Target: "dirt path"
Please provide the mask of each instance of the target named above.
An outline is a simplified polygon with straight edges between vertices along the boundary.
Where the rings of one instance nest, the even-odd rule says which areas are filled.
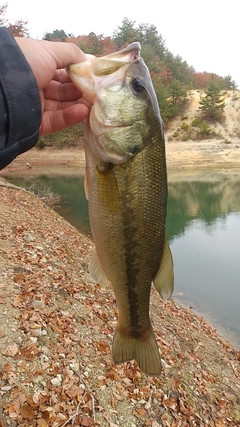
[[[91,242],[77,232],[73,227],[33,196],[20,190],[0,186],[0,210],[1,214],[0,237],[0,426],[56,427],[73,426],[148,427],[204,426],[219,427],[240,425],[240,354],[228,344],[200,317],[173,301],[163,302],[153,289],[151,299],[151,315],[163,361],[163,375],[159,378],[148,378],[140,372],[134,363],[128,363],[118,366],[113,365],[111,357],[111,343],[117,315],[114,296],[111,288],[103,289],[92,283],[87,271],[87,261],[92,248]],[[32,164],[32,172],[44,163],[58,170],[73,163],[84,169],[84,157],[81,150],[71,149],[66,151],[34,150],[18,158],[9,168],[25,168],[27,174],[26,160]],[[189,155],[185,145],[174,146],[174,161],[181,167],[187,167],[183,157]],[[217,150],[218,164],[225,152]],[[168,151],[168,162],[171,167],[170,151]],[[207,154],[205,164],[209,167]],[[235,158],[234,167],[238,164]]]

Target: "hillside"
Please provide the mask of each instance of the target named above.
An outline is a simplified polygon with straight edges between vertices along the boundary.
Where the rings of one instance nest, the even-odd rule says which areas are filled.
[[[220,140],[218,142],[233,143],[239,143],[240,135],[240,91],[236,90],[229,91],[225,91],[223,94],[225,105],[222,124],[218,122],[214,123],[208,123],[209,127],[216,133],[215,138]],[[199,104],[200,98],[204,95],[204,91],[196,90],[188,91],[188,101],[185,112],[167,124],[166,133],[166,142],[174,141],[188,140],[191,142],[194,133],[193,131],[187,140],[188,133],[190,130],[194,131],[194,128],[191,127],[191,123],[195,117],[201,117],[201,113],[199,110]],[[196,141],[196,135],[194,139]]]
[[[240,91],[235,90],[226,92],[225,97],[226,106],[224,110],[225,119],[223,123],[209,124],[210,128],[215,131],[217,135],[208,139],[185,138],[186,132],[186,125],[190,127],[193,117],[200,117],[199,106],[199,100],[202,92],[198,91],[190,91],[188,97],[189,101],[183,114],[177,117],[169,123],[165,129],[166,148],[167,166],[169,171],[184,170],[189,169],[193,170],[200,169],[205,169],[240,168]],[[59,149],[55,146],[42,149],[34,148],[18,157],[7,167],[0,174],[0,175],[18,170],[25,171],[26,175],[30,173],[26,165],[27,162],[31,164],[31,174],[38,174],[41,167],[48,168],[48,173],[63,174],[65,169],[69,173],[71,167],[78,168],[80,174],[84,174],[85,159],[83,150],[84,138],[80,135],[77,146],[70,146],[61,144]],[[74,173],[78,173],[76,168]]]
[[[220,123],[206,123],[209,129],[209,133],[214,132],[213,135],[206,136],[197,135],[197,128],[191,125],[193,119],[201,117],[199,109],[199,97],[203,95],[203,91],[189,91],[188,96],[188,101],[184,113],[167,124],[165,132],[166,144],[167,164],[169,170],[176,169],[182,170],[187,168],[195,169],[197,165],[197,169],[226,168],[240,168],[240,91],[234,90],[225,92],[224,99],[226,105],[224,109],[224,120]]]

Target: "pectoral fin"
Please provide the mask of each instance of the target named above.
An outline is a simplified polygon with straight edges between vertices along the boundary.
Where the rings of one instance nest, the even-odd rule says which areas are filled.
[[[109,281],[102,267],[98,256],[96,251],[94,250],[91,256],[90,261],[88,266],[89,270],[89,272],[93,280],[98,283],[103,287],[106,288],[109,283]]]
[[[171,251],[167,242],[165,240],[163,255],[159,269],[153,280],[153,283],[155,287],[161,296],[165,300],[170,298],[172,294],[174,286],[174,282],[173,261]]]

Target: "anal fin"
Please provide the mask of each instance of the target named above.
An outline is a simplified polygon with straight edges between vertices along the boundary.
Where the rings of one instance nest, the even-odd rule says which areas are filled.
[[[89,272],[91,277],[94,281],[98,283],[104,288],[109,284],[109,281],[103,269],[98,256],[96,250],[94,250],[91,256],[88,266]]]
[[[170,298],[173,292],[174,286],[174,282],[173,261],[171,251],[170,249],[167,241],[165,241],[163,254],[159,269],[155,276],[153,280],[153,283],[155,287],[163,299],[166,300]]]

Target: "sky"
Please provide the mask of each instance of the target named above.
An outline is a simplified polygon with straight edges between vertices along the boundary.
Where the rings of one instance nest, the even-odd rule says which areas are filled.
[[[197,71],[203,71],[212,72],[224,77],[230,74],[240,90],[240,59],[239,46],[240,38],[239,34],[240,0],[221,1],[217,0],[164,0],[149,0],[142,2],[131,0],[93,0],[89,1],[71,0],[41,0],[37,2],[30,0],[0,0],[0,4],[8,2],[8,10],[7,17],[12,20],[21,18],[28,21],[28,27],[31,37],[41,39],[46,32],[51,32],[56,29],[63,30],[67,33],[72,33],[76,36],[81,35],[88,35],[91,31],[98,35],[110,36],[120,26],[125,16],[137,24],[143,23],[155,26],[165,41],[165,45],[172,54],[178,55]]]

